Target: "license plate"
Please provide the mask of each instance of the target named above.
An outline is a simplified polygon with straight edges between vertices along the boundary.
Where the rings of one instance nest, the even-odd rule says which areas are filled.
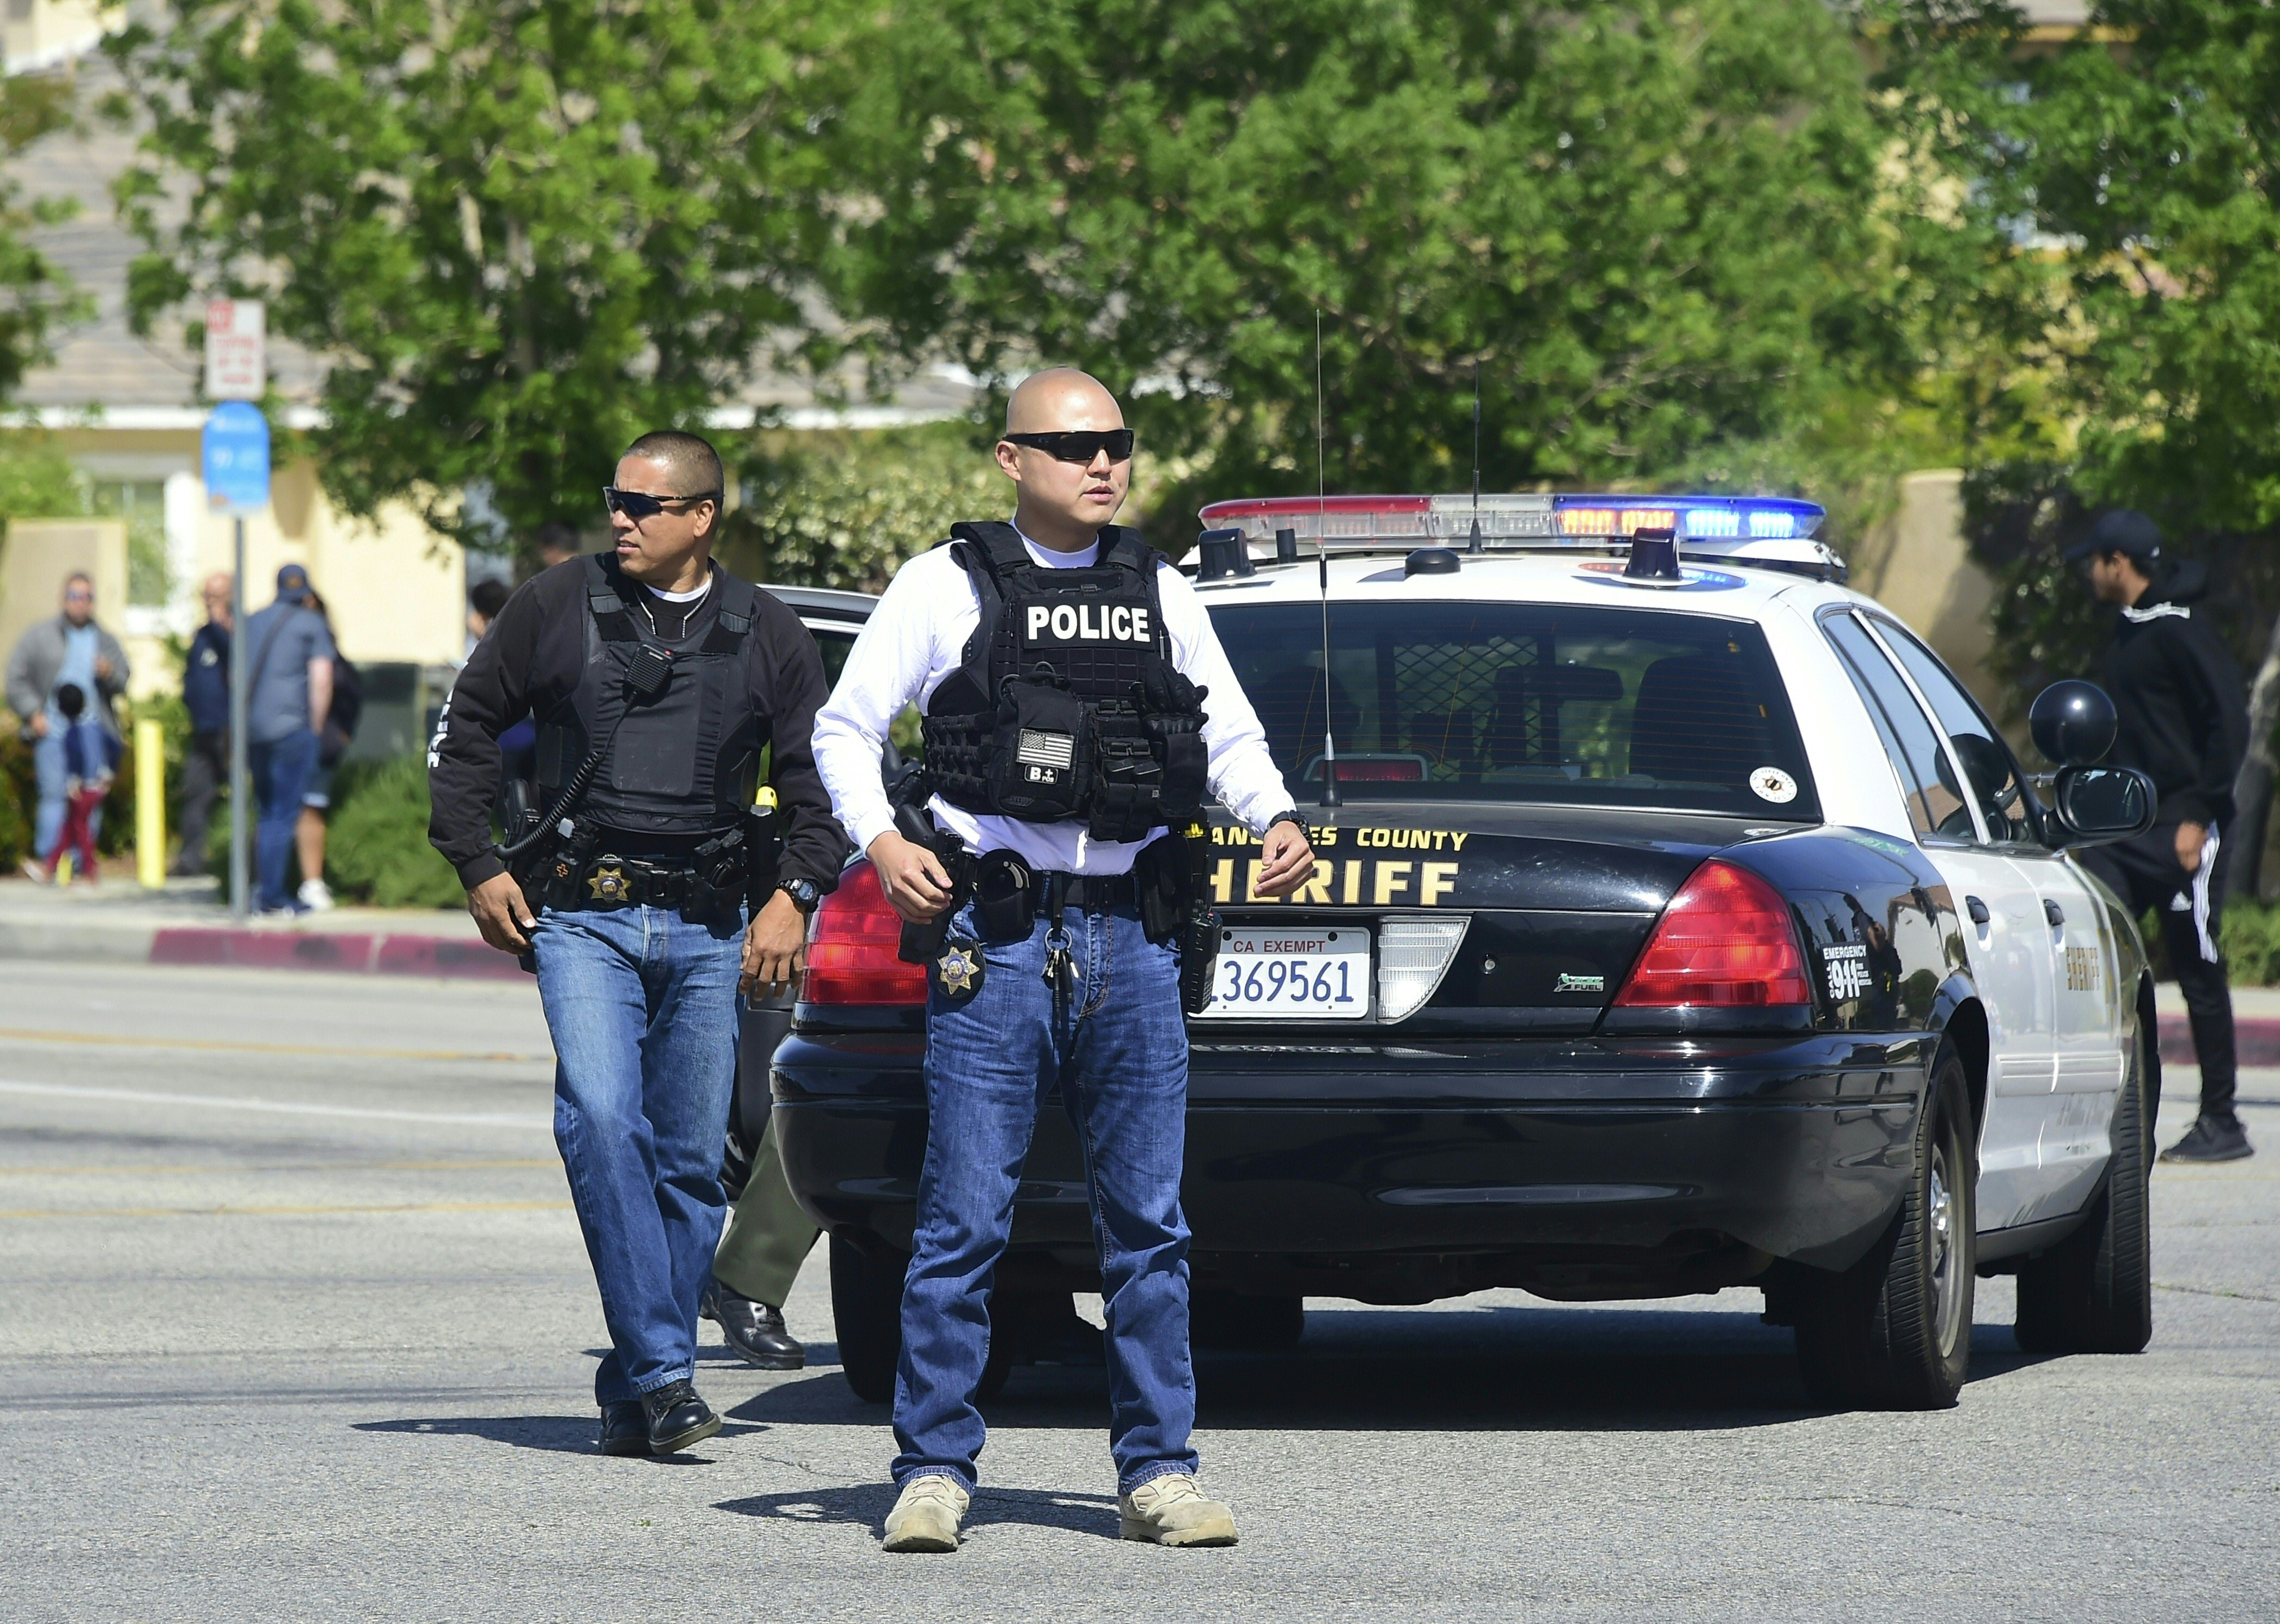
[[[1203,1013],[1206,1018],[1248,1019],[1360,1020],[1370,1009],[1371,935],[1366,928],[1345,927],[1313,929],[1233,927],[1223,929],[1211,1001]]]

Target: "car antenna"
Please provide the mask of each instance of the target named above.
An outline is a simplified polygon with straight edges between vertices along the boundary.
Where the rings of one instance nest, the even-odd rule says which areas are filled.
[[[1319,805],[1328,809],[1343,806],[1338,787],[1332,711],[1331,650],[1329,620],[1329,588],[1327,551],[1327,514],[1323,379],[1321,311],[1315,308],[1316,431],[1318,481],[1317,551],[1320,589],[1325,722],[1324,777]]]
[[[1482,401],[1481,396],[1480,364],[1476,358],[1474,368],[1473,431],[1473,463],[1472,517],[1467,552],[1476,555],[1483,553],[1484,549],[1480,517],[1481,486],[1482,482],[1481,463]]]

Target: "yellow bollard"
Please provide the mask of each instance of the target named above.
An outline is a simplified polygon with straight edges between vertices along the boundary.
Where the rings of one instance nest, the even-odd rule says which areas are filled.
[[[139,883],[147,889],[163,888],[166,871],[164,751],[163,733],[157,720],[138,720],[135,726],[137,827],[137,866]]]

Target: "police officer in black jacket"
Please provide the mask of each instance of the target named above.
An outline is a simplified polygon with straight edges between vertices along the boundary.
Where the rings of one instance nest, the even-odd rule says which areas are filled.
[[[2068,559],[2085,559],[2093,592],[2120,610],[2102,674],[2120,718],[2113,760],[2146,773],[2158,790],[2155,827],[2136,841],[2086,850],[2080,859],[2137,912],[2153,908],[2162,921],[2169,963],[2186,1001],[2203,1084],[2199,1114],[2192,1128],[2161,1157],[2166,1161],[2211,1162],[2247,1158],[2253,1151],[2235,1110],[2235,1037],[2227,974],[2217,939],[2236,780],[2245,752],[2248,724],[2240,674],[2214,630],[2193,607],[2206,589],[2206,573],[2195,563],[2164,567],[2157,527],[2145,514],[2121,509],[2100,517],[2087,541],[2068,550]]]
[[[605,1454],[671,1453],[713,1435],[721,1423],[692,1387],[696,1324],[726,1205],[719,1174],[736,1058],[739,991],[777,993],[801,967],[807,916],[836,882],[847,849],[814,766],[810,732],[827,689],[814,640],[788,608],[711,561],[724,496],[720,459],[703,438],[667,430],[635,441],[604,494],[615,535],[612,550],[553,566],[517,591],[460,673],[431,745],[432,843],[456,866],[486,941],[535,967],[558,1058],[555,1127],[612,1345],[595,1377]],[[538,724],[535,784],[508,787],[505,844],[493,844],[490,819],[499,791],[499,734],[528,715]],[[766,816],[754,808],[764,753],[778,804]]]

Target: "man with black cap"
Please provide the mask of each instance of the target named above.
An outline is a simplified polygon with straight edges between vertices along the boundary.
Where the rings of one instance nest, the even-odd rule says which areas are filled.
[[[320,735],[332,703],[335,648],[323,616],[310,606],[310,577],[300,564],[287,564],[277,573],[277,600],[248,617],[244,634],[248,640],[247,720],[248,767],[258,807],[256,856],[258,909],[265,912],[304,912],[309,910],[287,886],[287,868],[305,793],[318,766]]]
[[[2138,914],[2153,908],[2161,920],[2169,963],[2185,998],[2202,1079],[2200,1113],[2191,1130],[2161,1156],[2164,1161],[2213,1162],[2247,1158],[2253,1151],[2235,1110],[2235,1034],[2227,974],[2217,940],[2235,781],[2245,750],[2247,720],[2241,677],[2215,631],[2192,606],[2207,589],[2206,572],[2196,563],[2164,566],[2157,527],[2143,513],[2120,509],[2101,516],[2086,541],[2068,550],[2069,561],[2086,560],[2090,583],[2098,598],[2120,609],[2102,675],[2120,719],[2113,761],[2146,773],[2158,792],[2154,827],[2137,840],[2084,851],[2080,859]]]

